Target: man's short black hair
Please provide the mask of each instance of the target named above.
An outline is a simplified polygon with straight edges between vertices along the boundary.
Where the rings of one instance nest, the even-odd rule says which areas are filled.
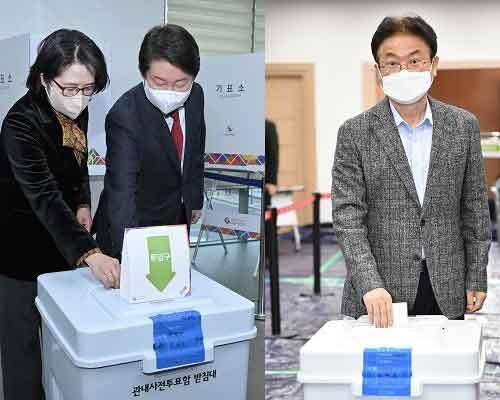
[[[36,59],[30,70],[26,85],[36,96],[43,96],[44,92],[41,83],[41,74],[43,74],[45,81],[48,82],[56,78],[67,68],[73,64],[78,63],[84,65],[94,76],[95,81],[96,93],[100,92],[105,89],[109,82],[109,78],[104,55],[96,44],[87,36],[78,30],[61,29],[52,33],[43,40],[38,47],[38,54]]]
[[[424,19],[419,16],[403,16],[401,17],[385,17],[379,25],[373,36],[371,43],[371,48],[374,59],[378,64],[378,51],[383,41],[392,36],[401,33],[408,33],[419,37],[427,44],[430,50],[431,59],[433,59],[437,52],[437,37],[434,30]]]
[[[164,60],[191,76],[196,77],[200,68],[200,59],[198,46],[192,35],[184,28],[178,25],[172,24],[167,24],[154,27],[146,34],[142,43],[139,54],[139,68],[143,77],[145,77],[153,61],[158,60]]]

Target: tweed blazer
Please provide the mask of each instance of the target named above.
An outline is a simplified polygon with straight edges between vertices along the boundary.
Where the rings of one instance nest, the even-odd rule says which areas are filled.
[[[411,311],[415,302],[422,265],[421,260],[423,247],[432,285],[438,305],[445,316],[453,318],[464,314],[466,305],[465,289],[486,291],[488,254],[490,243],[490,224],[483,162],[481,150],[479,125],[474,115],[464,110],[429,98],[433,119],[433,134],[429,168],[423,205],[419,202],[412,173],[387,97],[371,109],[345,122],[339,130],[332,174],[333,225],[346,262],[347,272],[342,301],[342,313],[356,318],[368,312],[361,298],[374,288],[385,288],[391,295],[394,302],[407,302]]]

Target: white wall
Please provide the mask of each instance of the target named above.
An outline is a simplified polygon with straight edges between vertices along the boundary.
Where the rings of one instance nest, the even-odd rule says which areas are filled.
[[[456,0],[439,1],[419,0],[394,2],[385,0],[372,1],[368,0],[266,0],[266,62],[315,63],[317,180],[319,190],[329,193],[331,185],[331,170],[338,127],[347,119],[362,111],[362,93],[361,66],[363,62],[372,61],[370,46],[372,35],[385,15],[397,15],[411,12],[419,14],[432,25],[438,35],[438,54],[442,60],[489,59],[500,59],[500,1],[478,0],[474,1]],[[322,205],[322,221],[331,221],[331,206],[326,200]]]

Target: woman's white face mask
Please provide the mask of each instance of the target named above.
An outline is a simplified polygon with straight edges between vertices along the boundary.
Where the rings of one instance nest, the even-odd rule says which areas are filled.
[[[426,95],[432,84],[432,62],[430,71],[416,72],[405,69],[397,73],[394,73],[383,77],[378,69],[382,82],[384,92],[388,97],[401,104],[414,104]]]
[[[58,85],[65,87],[84,87],[93,85],[95,80],[94,74],[91,73],[86,66],[78,63],[74,63],[68,67],[57,77],[52,81],[47,81],[43,75],[41,77],[42,84],[44,87],[49,101],[53,109],[73,120],[77,118],[87,107],[91,100],[91,96],[84,96],[81,90],[77,95],[69,97],[63,95],[62,90]]]
[[[75,96],[69,97],[63,96],[60,90],[55,83],[50,83],[50,90],[47,86],[45,88],[49,102],[54,109],[64,115],[73,120],[77,118],[87,107],[90,101],[91,96],[84,96],[81,92]]]

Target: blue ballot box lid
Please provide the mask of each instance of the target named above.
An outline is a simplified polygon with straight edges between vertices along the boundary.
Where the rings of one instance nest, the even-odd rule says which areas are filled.
[[[480,322],[472,320],[461,321],[449,320],[441,316],[410,317],[405,326],[382,329],[372,326],[365,317],[358,320],[341,320],[327,322],[300,350],[300,369],[298,380],[306,385],[331,385],[335,387],[348,385],[354,396],[420,396],[425,385],[465,385],[478,383],[481,379],[485,363],[485,348],[482,336],[482,326]]]
[[[215,347],[252,339],[257,335],[254,320],[254,304],[250,301],[196,271],[192,270],[192,293],[188,297],[171,301],[131,304],[121,297],[118,290],[105,289],[86,267],[78,270],[41,275],[38,279],[38,294],[36,305],[43,320],[45,329],[49,329],[69,358],[77,366],[83,368],[96,368],[143,360],[144,373],[151,373],[163,370],[212,361]]]

